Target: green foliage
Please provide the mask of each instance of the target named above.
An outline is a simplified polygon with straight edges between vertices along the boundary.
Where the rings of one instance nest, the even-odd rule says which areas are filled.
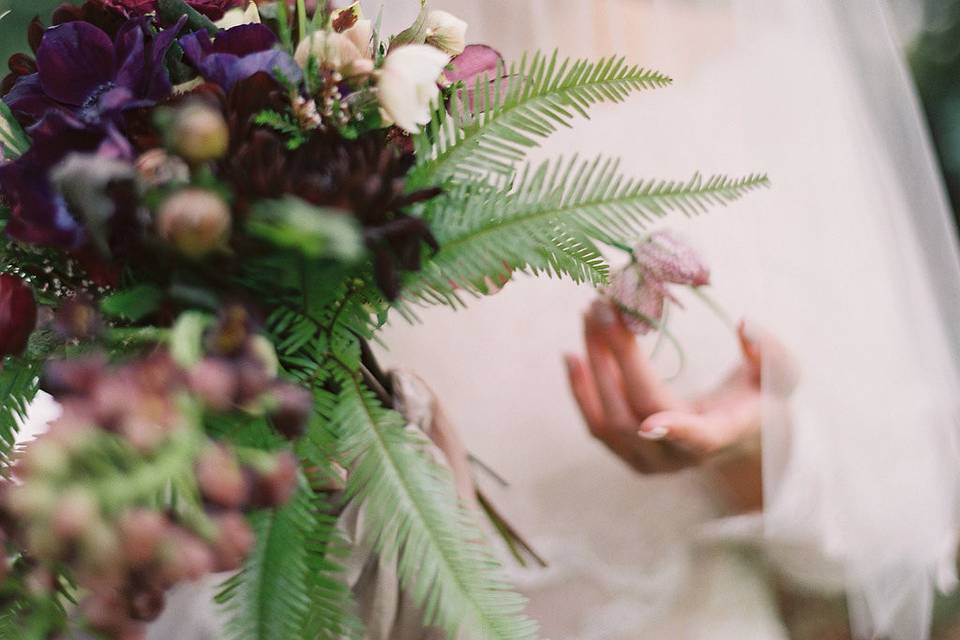
[[[151,285],[142,284],[112,294],[103,299],[100,305],[101,311],[107,315],[135,322],[141,320],[158,309],[163,297],[163,292]]]
[[[431,461],[423,435],[406,429],[402,416],[384,408],[354,375],[342,374],[342,391],[333,421],[342,432],[341,445],[344,457],[351,469],[347,491],[349,496],[362,500],[370,520],[377,523],[374,545],[385,558],[397,560],[401,584],[424,612],[426,624],[441,628],[453,639],[463,632],[467,637],[512,640],[536,637],[537,625],[522,614],[525,602],[497,574],[497,565],[483,544],[474,517],[459,506],[449,471]]]
[[[38,379],[42,366],[42,361],[25,358],[8,357],[4,360],[0,369],[0,396],[3,400],[0,404],[0,460],[4,460],[14,447],[21,422],[25,419],[29,405],[38,391]]]
[[[598,102],[622,102],[632,91],[667,86],[672,80],[663,74],[627,64],[622,58],[606,58],[595,62],[567,59],[559,62],[556,51],[552,56],[537,53],[510,66],[505,77],[493,81],[483,78],[477,80],[472,97],[450,100],[450,113],[441,108],[437,110],[431,123],[415,140],[419,164],[413,175],[416,184],[432,184],[452,177],[473,178],[489,174],[510,175],[529,150],[560,126],[569,126],[576,115],[587,117],[587,109]]]
[[[690,215],[704,211],[709,206],[729,203],[751,190],[768,184],[766,176],[752,175],[737,180],[718,175],[705,180],[697,174],[686,182],[633,180],[620,175],[617,161],[599,159],[588,161],[550,161],[524,171],[514,186],[495,193],[486,188],[462,187],[428,208],[426,215],[442,248],[419,273],[410,276],[406,295],[426,301],[457,303],[455,286],[477,293],[486,292],[485,278],[518,268],[567,275],[578,281],[602,283],[607,269],[589,238],[607,242],[636,236],[653,220],[675,210]]]
[[[246,224],[246,231],[270,242],[280,248],[291,248],[310,259],[330,258],[343,261],[353,261],[360,257],[364,249],[359,227],[353,217],[343,210],[317,207],[301,199],[291,196],[280,200],[269,200],[258,203]]]
[[[286,114],[282,114],[273,110],[263,110],[255,116],[254,122],[259,125],[269,127],[287,136],[287,149],[294,150],[298,148],[306,142],[307,138],[300,125],[296,121],[292,115]]]
[[[336,541],[336,535],[332,519],[323,513],[326,508],[316,494],[304,483],[292,500],[283,507],[254,513],[250,519],[257,538],[256,546],[241,571],[224,582],[216,600],[231,614],[227,637],[231,640],[290,640],[296,638],[315,640],[335,640],[354,633],[357,623],[352,617],[348,590],[335,579],[336,565],[327,558],[326,547]]]

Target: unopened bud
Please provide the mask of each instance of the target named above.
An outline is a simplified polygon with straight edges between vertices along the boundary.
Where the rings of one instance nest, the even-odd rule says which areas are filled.
[[[185,106],[179,110],[174,119],[169,135],[171,147],[181,156],[192,163],[199,163],[220,158],[226,153],[229,142],[229,134],[226,122],[220,112],[205,104],[193,103]]]
[[[263,468],[255,470],[255,483],[251,501],[255,506],[264,507],[270,507],[282,505],[289,500],[296,488],[298,464],[294,455],[288,451],[284,451],[277,454],[273,460]]]
[[[120,519],[119,526],[121,550],[127,564],[132,568],[144,567],[155,559],[159,545],[168,527],[168,522],[164,516],[156,512],[145,509],[137,509],[128,512]]]
[[[198,188],[188,188],[178,191],[164,201],[157,215],[157,231],[161,238],[186,256],[199,258],[223,246],[229,237],[231,222],[231,216],[229,208],[222,198],[211,191]]]
[[[67,540],[72,540],[81,537],[99,518],[99,508],[93,495],[87,490],[80,488],[74,488],[67,491],[58,501],[52,516],[52,526],[54,534],[58,537]]]
[[[198,396],[205,406],[216,411],[226,411],[232,408],[236,398],[238,387],[237,375],[233,367],[227,362],[220,359],[207,357],[190,370],[188,377],[190,389]]]
[[[163,610],[165,603],[165,598],[164,594],[161,590],[153,588],[140,589],[129,595],[129,614],[133,619],[147,622],[155,620]]]
[[[196,469],[196,475],[198,484],[203,497],[211,503],[228,508],[238,508],[245,502],[248,492],[248,487],[241,469],[234,456],[224,447],[217,445],[210,447],[203,452],[197,462]]]
[[[217,532],[213,545],[213,549],[216,560],[216,571],[233,571],[240,568],[255,543],[254,534],[243,516],[236,512],[226,512],[215,517],[214,521],[217,528]]]
[[[309,391],[296,385],[285,383],[278,383],[273,385],[269,392],[269,400],[270,404],[269,415],[271,423],[277,431],[289,439],[295,439],[303,435],[313,410],[313,397]]]
[[[172,182],[187,182],[189,178],[189,168],[183,160],[178,157],[169,155],[164,149],[156,148],[147,151],[137,158],[135,165],[136,170],[141,180],[149,186],[158,186],[168,184]]]

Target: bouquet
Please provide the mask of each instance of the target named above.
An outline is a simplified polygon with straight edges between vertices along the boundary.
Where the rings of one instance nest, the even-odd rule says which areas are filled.
[[[14,54],[0,92],[0,339],[2,406],[0,413],[0,630],[35,637],[60,637],[76,627],[108,638],[137,638],[162,610],[167,589],[213,572],[232,571],[216,598],[230,615],[230,638],[342,638],[363,634],[337,561],[346,550],[335,520],[345,502],[363,503],[374,551],[397,562],[400,584],[430,624],[452,637],[535,638],[536,627],[499,573],[476,517],[459,503],[448,470],[429,456],[426,439],[397,412],[368,345],[391,315],[412,321],[423,304],[460,306],[518,272],[555,275],[603,287],[610,271],[600,246],[623,246],[669,210],[691,213],[733,200],[767,181],[762,175],[652,182],[623,177],[615,160],[562,158],[529,167],[526,151],[600,102],[618,102],[634,91],[666,86],[670,78],[614,58],[586,62],[538,52],[508,64],[491,47],[465,44],[466,25],[453,15],[423,7],[414,24],[389,38],[354,4],[340,9],[305,0],[237,4],[236,0],[89,0],[55,10],[50,26],[35,18],[28,28],[32,54]],[[16,435],[29,405],[40,389],[52,395],[63,409],[42,436],[19,448]]]

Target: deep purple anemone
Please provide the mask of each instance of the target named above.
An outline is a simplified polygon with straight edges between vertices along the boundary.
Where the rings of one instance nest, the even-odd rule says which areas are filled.
[[[226,91],[230,91],[236,83],[262,71],[294,83],[299,83],[302,77],[300,68],[289,54],[276,48],[277,39],[271,30],[260,24],[245,24],[220,32],[212,42],[205,31],[197,31],[179,39],[186,58],[207,81],[217,84]]]
[[[102,30],[91,24],[80,21],[70,22],[46,29],[36,55],[37,72],[21,77],[3,99],[19,119],[27,124],[37,122],[53,109],[73,114],[88,123],[98,122],[103,116],[126,108],[150,105],[170,95],[172,87],[164,62],[164,57],[184,22],[184,17],[175,25],[156,34],[152,32],[148,17],[125,22],[113,40]]]
[[[66,111],[52,110],[30,130],[33,146],[18,159],[0,165],[0,198],[10,209],[10,217],[5,229],[7,235],[23,242],[72,250],[81,247],[87,239],[82,223],[72,215],[63,199],[50,182],[50,171],[71,153],[91,153],[105,158],[128,159],[132,157],[132,150],[129,144],[111,124],[91,126]]]

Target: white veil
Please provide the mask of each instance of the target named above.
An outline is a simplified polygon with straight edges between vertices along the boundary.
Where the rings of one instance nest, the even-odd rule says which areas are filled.
[[[910,80],[882,4],[875,0],[857,2],[740,0],[738,37],[749,42],[743,56],[748,144],[773,178],[777,207],[761,224],[764,317],[795,352],[803,376],[786,412],[771,389],[764,427],[765,534],[787,563],[791,549],[811,546],[840,564],[856,637],[927,638],[935,585],[945,589],[954,587],[959,462],[957,445],[960,274],[954,230]],[[792,159],[802,149],[814,149],[817,162],[802,166]],[[809,557],[798,556],[795,569],[810,571]]]
[[[712,261],[717,299],[732,313],[748,317],[776,334],[795,354],[802,376],[786,407],[775,384],[768,386],[764,426],[765,545],[771,562],[810,589],[846,590],[856,638],[926,639],[935,589],[953,587],[960,464],[957,442],[960,389],[960,272],[955,234],[916,99],[882,0],[433,0],[469,21],[474,39],[491,40],[511,57],[527,49],[560,47],[561,53],[596,57],[616,53],[674,76],[675,86],[602,113],[589,125],[564,135],[549,149],[624,156],[624,171],[646,177],[680,178],[697,170],[742,174],[762,170],[771,175],[772,189],[706,218],[678,223]],[[503,412],[473,405],[478,392],[441,381],[442,392],[476,428],[510,433],[512,447],[527,454],[517,469],[533,469],[580,455],[557,449],[540,455],[519,426],[538,429],[536,418],[527,418],[528,398],[505,389]],[[397,330],[399,352],[411,367],[449,373],[469,358],[474,371],[496,370],[483,360],[497,344],[465,348],[462,337],[470,319],[445,322],[439,313],[426,319],[433,334],[426,344]],[[711,320],[692,311],[670,319],[687,350],[689,386],[701,386],[732,354],[730,336],[707,327]],[[525,340],[536,330],[527,317],[551,309],[571,316],[550,322],[577,324],[570,302],[549,304],[531,296],[510,300],[510,288],[487,305],[498,309],[481,328],[486,336],[497,335],[496,320],[511,317],[526,323]],[[516,358],[531,400],[545,379],[560,394],[559,375],[532,357]],[[557,425],[567,420],[553,406],[545,410]],[[656,512],[642,513],[643,526],[653,527]],[[610,515],[633,527],[636,516]],[[584,530],[620,525],[579,523]],[[443,358],[426,352],[443,343]]]

